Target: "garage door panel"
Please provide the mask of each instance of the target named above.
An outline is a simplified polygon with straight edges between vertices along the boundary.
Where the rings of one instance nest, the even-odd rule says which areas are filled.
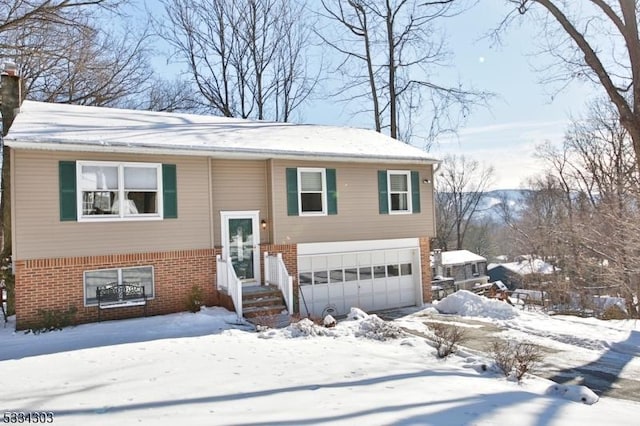
[[[400,296],[400,284],[399,279],[387,279],[387,303],[389,307],[396,307],[400,306],[401,297]]]
[[[320,315],[327,306],[332,306],[341,314],[346,314],[352,306],[368,311],[415,305],[419,300],[419,282],[415,275],[419,268],[419,248],[396,248],[325,254],[313,254],[305,247],[307,254],[299,256],[299,267],[305,266],[305,274],[313,277],[313,285],[300,287],[313,287],[312,291],[303,290],[308,302],[312,307],[313,315]],[[308,293],[312,295],[310,302]]]
[[[416,298],[416,287],[412,276],[402,276],[399,282],[399,286],[400,302],[401,306],[409,306],[415,304]]]
[[[349,311],[351,307],[358,307],[362,309],[360,305],[359,296],[359,285],[357,281],[353,281],[349,282],[344,282],[344,299],[345,311]]]
[[[358,290],[359,292],[359,304],[361,308],[366,311],[374,309],[373,296],[373,283],[370,279],[366,281],[360,281]]]
[[[342,283],[338,284],[330,284],[328,289],[329,297],[329,301],[328,305],[331,305],[335,309],[337,314],[341,315],[345,314],[344,287]]]

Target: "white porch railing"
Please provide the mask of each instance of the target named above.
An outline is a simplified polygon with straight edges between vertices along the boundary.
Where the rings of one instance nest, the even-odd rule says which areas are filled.
[[[264,252],[264,260],[265,282],[268,285],[276,285],[280,290],[283,295],[289,314],[293,314],[293,278],[289,275],[286,267],[283,261],[281,253],[271,254]]]
[[[223,289],[231,296],[238,318],[241,319],[243,314],[242,299],[242,283],[237,277],[230,258],[225,260],[220,255],[216,255],[216,265],[217,285],[219,289]]]

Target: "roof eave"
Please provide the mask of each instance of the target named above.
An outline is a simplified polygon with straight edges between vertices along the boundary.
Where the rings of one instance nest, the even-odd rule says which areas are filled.
[[[442,162],[437,159],[425,157],[382,156],[353,154],[321,153],[316,154],[306,152],[284,151],[273,151],[245,150],[229,148],[214,148],[195,146],[190,147],[172,146],[163,147],[121,144],[113,144],[95,145],[78,142],[55,142],[24,140],[5,138],[5,145],[17,149],[57,151],[118,153],[164,155],[201,156],[225,159],[263,160],[270,159],[323,161],[343,161],[369,163],[422,164],[433,165]]]

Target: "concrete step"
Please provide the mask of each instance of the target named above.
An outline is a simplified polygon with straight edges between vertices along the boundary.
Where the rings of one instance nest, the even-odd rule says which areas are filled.
[[[283,300],[282,295],[279,294],[274,296],[266,296],[258,298],[247,299],[243,299],[243,309],[254,307],[273,306],[279,306],[283,304]]]
[[[269,316],[273,316],[281,314],[284,310],[285,313],[287,309],[285,305],[279,304],[281,305],[262,306],[243,308],[243,316],[247,318],[264,317]]]
[[[255,325],[259,332],[267,328],[283,328],[288,326],[291,322],[291,318],[288,313],[278,313],[280,314],[272,315],[258,316],[250,318],[247,318],[247,321]]]
[[[243,295],[243,301],[247,301],[266,298],[275,297],[283,297],[280,291],[277,287],[271,286],[258,286],[254,287],[243,288],[242,297]]]

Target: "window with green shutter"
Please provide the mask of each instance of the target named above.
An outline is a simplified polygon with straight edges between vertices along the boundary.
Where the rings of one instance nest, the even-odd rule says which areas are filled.
[[[174,218],[178,217],[177,187],[176,165],[172,164],[162,164],[163,190],[163,215],[165,219]]]
[[[378,175],[379,214],[397,214],[420,213],[420,197],[419,174],[417,171],[396,170],[379,170]]]
[[[76,161],[59,161],[59,190],[60,220],[63,221],[77,221],[77,216],[76,169]]]
[[[421,209],[420,200],[420,180],[418,171],[411,171],[411,179],[412,209],[412,213],[416,214],[420,213]]]
[[[338,199],[336,169],[314,168],[286,168],[286,175],[287,199],[287,211],[289,216],[313,216],[336,215],[338,211],[337,198]]]
[[[60,221],[151,220],[177,217],[177,195],[176,166],[171,164],[95,161],[61,161],[59,165]]]
[[[379,205],[379,214],[389,214],[388,203],[388,195],[387,184],[388,178],[386,170],[379,170],[378,173],[378,183]]]

